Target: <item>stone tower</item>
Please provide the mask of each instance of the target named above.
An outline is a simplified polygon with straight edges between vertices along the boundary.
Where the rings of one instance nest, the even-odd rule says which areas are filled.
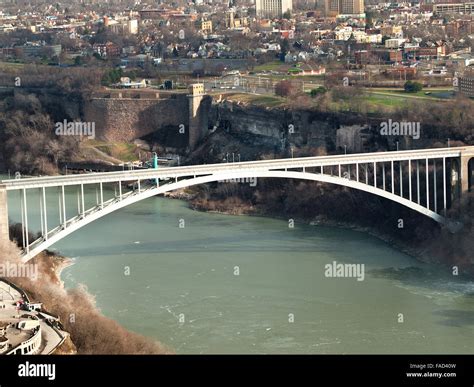
[[[204,88],[204,84],[200,83],[190,85],[188,97],[189,99],[189,146],[192,150],[205,134],[208,126],[208,114],[207,103],[210,98],[209,96],[205,95]]]

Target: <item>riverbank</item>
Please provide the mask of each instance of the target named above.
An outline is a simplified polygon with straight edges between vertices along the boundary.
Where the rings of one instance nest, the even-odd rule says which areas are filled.
[[[73,265],[74,265],[74,260],[70,258],[62,257],[60,258],[62,258],[61,262],[57,267],[55,271],[55,275],[59,281],[59,285],[64,289],[65,287],[64,282],[62,279],[62,274],[65,269]]]
[[[38,275],[36,279],[25,277],[7,279],[24,289],[31,299],[42,301],[44,309],[58,316],[64,328],[70,335],[70,339],[66,340],[57,350],[55,354],[167,354],[175,353],[171,349],[154,340],[127,330],[116,322],[104,316],[96,306],[95,299],[84,286],[73,289],[65,289],[64,283],[61,278],[62,271],[73,264],[73,260],[51,252],[46,251],[40,254],[28,263],[37,265]],[[3,248],[0,252],[0,262],[16,262],[19,258],[19,251],[11,242],[8,248]]]

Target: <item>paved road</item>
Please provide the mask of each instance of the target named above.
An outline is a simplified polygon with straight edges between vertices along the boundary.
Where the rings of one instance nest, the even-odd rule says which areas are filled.
[[[275,86],[284,79],[293,81],[294,83],[304,91],[309,91],[320,86],[323,86],[323,83],[312,80],[307,80],[299,78],[295,78],[290,75],[278,78],[270,76],[244,75],[229,75],[217,78],[217,77],[212,80],[206,79],[203,81],[206,91],[223,91],[246,92],[256,94],[271,95],[275,95]]]

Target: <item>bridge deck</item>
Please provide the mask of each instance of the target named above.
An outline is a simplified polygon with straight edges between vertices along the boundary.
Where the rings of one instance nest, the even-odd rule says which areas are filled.
[[[155,178],[174,178],[193,175],[200,176],[211,174],[225,173],[230,171],[249,172],[263,170],[271,170],[338,165],[390,162],[413,160],[435,159],[459,157],[465,152],[474,154],[474,146],[467,147],[442,148],[418,150],[398,151],[341,155],[266,160],[185,166],[154,169],[113,172],[95,173],[76,175],[38,177],[4,180],[0,181],[0,185],[8,190],[12,190],[63,186],[83,184],[90,184],[123,181],[145,180]]]

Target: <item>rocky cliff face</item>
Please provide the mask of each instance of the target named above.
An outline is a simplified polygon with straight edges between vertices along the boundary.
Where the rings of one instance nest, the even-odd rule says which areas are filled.
[[[238,135],[251,134],[268,137],[272,139],[276,145],[283,147],[290,145],[299,146],[324,147],[329,151],[335,150],[339,130],[350,126],[357,122],[357,117],[352,117],[351,121],[343,115],[339,114],[317,112],[306,110],[279,108],[267,108],[258,106],[244,105],[229,101],[222,102],[213,104],[210,116],[210,122],[230,133]],[[360,148],[353,151],[362,151],[365,146],[362,142],[352,141]],[[359,136],[359,132],[355,130],[353,136]]]

